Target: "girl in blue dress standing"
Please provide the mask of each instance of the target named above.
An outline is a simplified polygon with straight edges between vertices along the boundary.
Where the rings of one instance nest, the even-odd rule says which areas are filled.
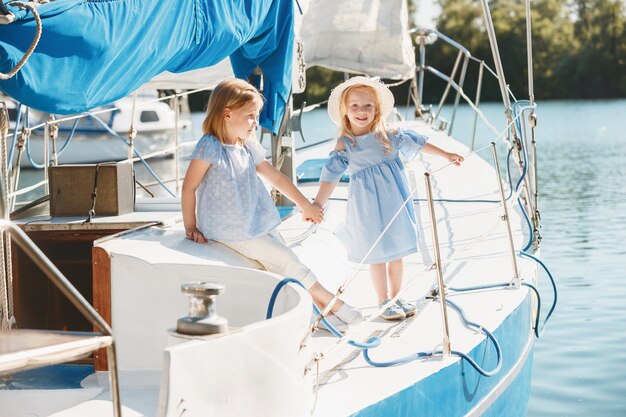
[[[312,204],[287,177],[271,165],[265,158],[265,151],[257,141],[255,135],[259,113],[263,105],[262,95],[250,84],[240,79],[228,79],[218,84],[211,94],[202,127],[205,135],[199,140],[191,156],[191,160],[184,179],[181,196],[182,212],[186,237],[198,243],[214,240],[259,263],[267,270],[283,276],[298,278],[308,290],[315,302],[323,309],[334,296],[320,284],[312,271],[300,262],[297,256],[284,242],[276,229],[281,221],[277,209],[259,176],[261,176],[301,208],[303,219],[318,223],[323,219],[323,209]],[[326,318],[338,331],[346,331],[349,325],[362,320],[361,312],[338,299],[332,308],[333,314]]]
[[[328,104],[328,110],[331,120],[341,128],[336,145],[322,171],[320,178],[320,187],[314,204],[323,207],[332,193],[338,180],[347,169],[350,177],[345,225],[346,229],[345,244],[350,262],[370,264],[371,279],[380,305],[385,304],[400,292],[403,275],[403,257],[417,251],[417,238],[416,218],[412,202],[404,205],[411,192],[400,155],[412,160],[421,151],[440,156],[458,166],[465,158],[427,143],[427,137],[410,130],[387,130],[384,120],[393,109],[394,99],[390,90],[378,80],[370,77],[357,76],[346,81],[335,88],[331,93]],[[383,312],[382,317],[389,320],[396,320],[415,314],[415,305],[400,298]],[[369,254],[370,249],[402,206],[401,211]]]

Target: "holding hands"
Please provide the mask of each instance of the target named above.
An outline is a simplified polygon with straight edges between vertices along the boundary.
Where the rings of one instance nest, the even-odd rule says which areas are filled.
[[[322,223],[324,215],[324,210],[322,206],[316,203],[309,203],[302,207],[302,220],[307,221],[317,224]]]

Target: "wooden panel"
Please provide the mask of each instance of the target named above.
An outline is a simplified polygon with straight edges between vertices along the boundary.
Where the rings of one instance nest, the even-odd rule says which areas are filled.
[[[32,231],[26,233],[85,298],[88,302],[92,303],[107,322],[111,323],[110,296],[110,263],[106,251],[93,249],[94,240],[122,231],[118,229],[102,230]],[[85,331],[94,331],[91,323],[86,319],[79,312],[47,278],[43,273],[25,254],[15,243],[13,247],[14,297],[14,311],[18,328],[27,329]],[[97,365],[106,369],[106,353],[98,352],[105,361]]]
[[[93,306],[107,323],[111,326],[111,274],[110,255],[103,249],[95,246],[92,250],[93,291]],[[95,371],[104,371],[108,369],[107,350],[104,348],[95,352]]]
[[[76,309],[50,281],[34,262],[33,263],[15,243],[13,247],[14,285],[14,302],[17,324],[19,328],[55,330],[91,331],[92,327],[88,320],[82,317]],[[33,241],[66,277],[70,282],[85,298],[88,302],[92,303],[91,266],[91,248],[93,240],[81,241],[72,239],[68,240],[63,236],[53,239],[41,238],[37,236],[32,236]]]

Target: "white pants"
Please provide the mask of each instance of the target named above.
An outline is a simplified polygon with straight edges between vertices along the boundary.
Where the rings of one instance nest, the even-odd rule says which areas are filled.
[[[304,286],[308,289],[317,282],[317,278],[309,268],[302,264],[297,256],[284,242],[278,231],[274,231],[269,234],[264,236],[249,240],[233,242],[219,241],[220,243],[249,258],[259,263],[266,270],[280,275],[284,277],[292,277],[301,281]]]

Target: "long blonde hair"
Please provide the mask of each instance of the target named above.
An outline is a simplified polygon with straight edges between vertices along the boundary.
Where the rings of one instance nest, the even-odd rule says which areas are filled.
[[[235,110],[240,108],[252,101],[258,101],[259,105],[263,105],[263,96],[253,85],[241,79],[234,78],[224,80],[215,87],[211,93],[207,106],[206,115],[202,125],[203,134],[210,134],[217,138],[220,142],[225,143],[225,139],[227,134],[224,119],[224,110],[228,108]]]
[[[357,144],[352,132],[350,122],[347,113],[346,101],[348,96],[352,91],[359,90],[363,90],[367,92],[374,98],[375,114],[374,118],[369,127],[369,131],[374,133],[378,141],[384,149],[384,153],[387,154],[392,150],[392,146],[388,137],[384,120],[381,116],[381,101],[377,91],[371,86],[363,84],[356,84],[346,88],[341,94],[339,106],[341,115],[340,136],[345,136],[351,141],[353,146]]]

